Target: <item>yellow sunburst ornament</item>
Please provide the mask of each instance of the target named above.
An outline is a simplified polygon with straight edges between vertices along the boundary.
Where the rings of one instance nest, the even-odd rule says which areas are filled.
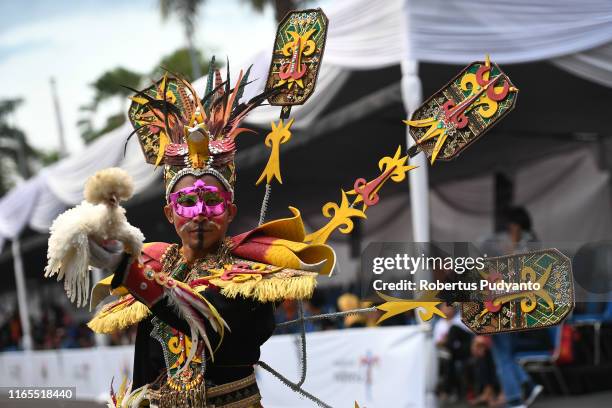
[[[432,165],[437,157],[448,136],[447,130],[442,120],[432,117],[420,120],[404,120],[403,122],[409,126],[423,128],[429,127],[425,134],[417,140],[417,144],[420,144],[426,141],[436,138],[435,145],[431,153],[430,161]]]
[[[353,190],[347,191],[341,190],[341,200],[340,205],[333,202],[326,203],[322,208],[322,212],[325,217],[330,218],[329,222],[318,230],[306,236],[304,242],[317,243],[321,244],[325,243],[331,234],[338,228],[341,233],[348,234],[353,230],[353,222],[350,218],[367,218],[366,213],[368,207],[376,205],[379,201],[378,192],[387,181],[402,182],[405,178],[407,172],[418,167],[406,164],[408,157],[401,155],[402,149],[399,145],[394,156],[386,156],[379,160],[379,169],[382,173],[370,182],[363,178],[358,178],[354,183]],[[349,205],[349,197],[353,199]]]
[[[266,184],[270,184],[273,179],[275,179],[282,184],[282,179],[280,169],[280,145],[287,142],[291,139],[291,133],[290,128],[294,121],[292,117],[285,125],[282,119],[276,125],[273,121],[271,124],[271,131],[267,136],[265,140],[265,145],[271,148],[270,155],[266,166],[260,176],[254,185],[259,185],[265,178]]]
[[[304,242],[308,242],[314,244],[324,244],[332,233],[337,229],[344,234],[350,233],[353,229],[354,225],[351,219],[355,217],[362,218],[367,218],[365,212],[350,205],[345,191],[341,191],[341,201],[340,205],[333,202],[329,202],[324,205],[322,211],[323,215],[328,218],[331,218],[327,224],[315,232],[314,232],[305,236]]]
[[[389,296],[379,292],[376,292],[380,297],[386,301],[386,302],[376,307],[377,309],[386,312],[378,319],[377,324],[379,324],[385,320],[401,313],[416,309],[419,316],[423,321],[430,321],[434,314],[446,319],[446,316],[437,306],[443,302],[435,297],[438,292],[425,292],[423,295],[416,299],[408,300]]]

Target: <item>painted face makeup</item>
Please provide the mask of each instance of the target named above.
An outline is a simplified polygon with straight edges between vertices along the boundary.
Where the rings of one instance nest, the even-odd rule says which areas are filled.
[[[201,179],[197,179],[193,185],[182,189],[169,195],[170,202],[175,212],[182,217],[189,218],[193,218],[202,214],[207,217],[217,216],[223,214],[227,208],[227,204],[231,198],[231,194],[215,186],[206,185]]]

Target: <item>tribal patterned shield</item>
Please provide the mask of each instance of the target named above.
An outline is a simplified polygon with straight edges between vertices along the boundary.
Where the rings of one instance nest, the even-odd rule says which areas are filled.
[[[462,302],[462,321],[475,333],[486,334],[543,328],[559,324],[574,308],[574,292],[570,259],[556,249],[547,249],[528,253],[491,258],[487,258],[483,269],[478,271],[478,280],[484,280],[490,283],[505,283],[516,287],[478,291],[479,302]]]
[[[491,63],[487,56],[486,60],[474,62],[467,66],[445,86],[425,101],[413,114],[411,119],[404,122],[409,125],[410,133],[416,144],[409,153],[412,157],[419,149],[426,153],[432,164],[436,160],[451,160],[492,127],[515,107],[518,90],[495,63]]]
[[[282,91],[270,97],[269,101],[271,105],[288,107],[289,106],[303,104],[313,93],[325,46],[327,32],[328,20],[321,9],[308,9],[288,13],[281,22],[278,27],[274,45],[274,49],[268,77],[266,84],[266,90],[281,87]]]
[[[192,114],[195,109],[193,100],[194,94],[178,78],[164,76],[163,78],[152,84],[132,98],[132,102],[129,108],[128,116],[136,132],[147,163],[154,164],[159,164],[159,157],[160,139],[165,127],[163,101],[164,87],[167,96],[167,100],[172,102],[174,106],[168,109],[168,125],[182,131],[182,127],[177,126],[176,118]],[[178,135],[170,134],[169,138],[182,136]],[[155,101],[150,103],[149,99]]]

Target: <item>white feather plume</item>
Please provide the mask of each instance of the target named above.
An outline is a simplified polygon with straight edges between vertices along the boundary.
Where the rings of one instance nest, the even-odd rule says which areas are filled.
[[[88,180],[85,189],[85,197],[94,202],[85,201],[59,215],[51,225],[47,256],[48,263],[45,269],[45,277],[57,276],[58,281],[64,279],[64,288],[72,303],[76,301],[79,307],[87,304],[90,286],[89,269],[89,238],[93,239],[97,242],[108,240],[117,240],[123,243],[126,252],[137,258],[140,254],[144,237],[139,229],[129,224],[125,215],[125,209],[119,205],[119,201],[127,200],[133,192],[133,183],[129,175],[123,170],[116,168],[101,170]]]

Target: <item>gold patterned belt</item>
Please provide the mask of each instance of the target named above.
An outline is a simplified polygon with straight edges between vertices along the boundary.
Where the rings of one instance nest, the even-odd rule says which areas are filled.
[[[203,385],[189,390],[181,391],[172,390],[165,387],[159,390],[148,390],[148,396],[152,407],[165,408],[262,408],[260,403],[261,397],[256,382],[254,373],[244,378],[233,382],[207,388]]]

